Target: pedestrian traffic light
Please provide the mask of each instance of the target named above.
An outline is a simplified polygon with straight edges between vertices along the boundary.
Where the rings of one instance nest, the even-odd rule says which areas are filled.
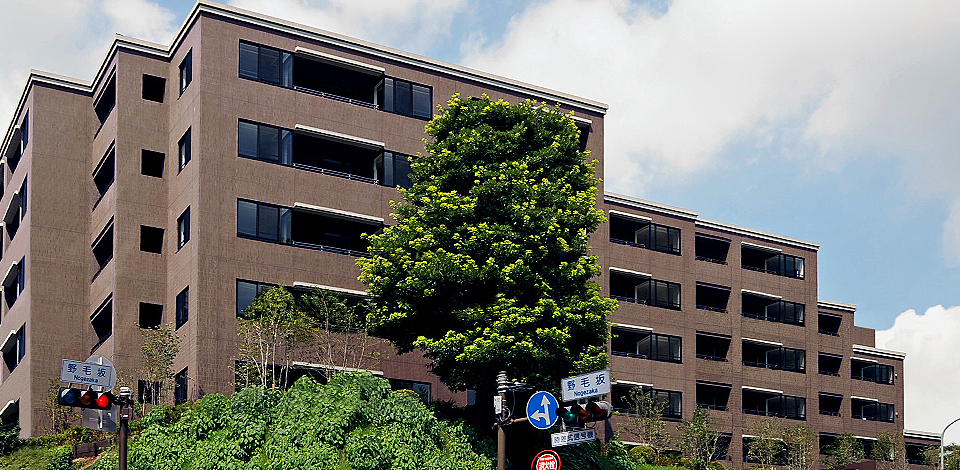
[[[58,394],[58,402],[60,405],[99,410],[108,410],[118,401],[110,392],[101,392],[90,390],[83,390],[74,388],[60,387]]]

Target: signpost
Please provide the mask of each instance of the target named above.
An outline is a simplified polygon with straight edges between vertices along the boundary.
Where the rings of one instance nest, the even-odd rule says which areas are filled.
[[[562,399],[564,402],[573,401],[580,399],[607,394],[611,392],[610,375],[610,370],[608,369],[563,379],[560,381],[560,387],[562,391]]]
[[[548,392],[542,391],[538,391],[532,395],[527,404],[526,409],[528,421],[536,428],[542,430],[547,429],[554,425],[558,417],[556,411],[559,407],[559,403],[555,397]]]
[[[560,456],[555,452],[551,450],[544,450],[537,454],[533,460],[531,467],[531,470],[560,470],[561,466]]]
[[[558,447],[567,445],[578,444],[590,441],[596,440],[597,436],[594,429],[586,429],[581,431],[572,431],[556,433],[551,433],[551,443],[552,447]]]
[[[116,373],[112,364],[107,361],[103,364],[91,361],[78,361],[66,359],[62,359],[62,363],[60,380],[64,382],[103,387],[105,392],[112,389],[116,383]]]

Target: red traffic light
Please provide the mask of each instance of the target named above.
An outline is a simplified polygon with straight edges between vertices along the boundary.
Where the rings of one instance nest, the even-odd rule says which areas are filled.
[[[61,387],[58,393],[58,403],[65,406],[103,410],[108,410],[117,402],[116,398],[109,392],[101,392],[90,390],[83,390],[75,388],[71,388]]]
[[[602,401],[587,403],[586,410],[590,415],[589,421],[599,421],[608,419],[612,414],[613,409],[610,403]]]

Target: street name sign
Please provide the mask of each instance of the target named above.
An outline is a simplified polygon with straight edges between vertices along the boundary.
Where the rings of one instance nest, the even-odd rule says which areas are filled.
[[[561,379],[560,386],[562,393],[562,400],[566,402],[610,393],[611,389],[610,378],[610,370],[606,369],[568,378]]]
[[[559,403],[555,397],[548,392],[542,391],[538,391],[532,395],[527,404],[526,409],[528,421],[536,428],[541,430],[551,428],[558,418],[556,411],[559,407]]]
[[[110,364],[99,364],[95,362],[85,362],[66,359],[62,359],[62,363],[60,380],[68,383],[85,384],[93,386],[104,387],[104,389],[109,390],[115,385],[116,379],[116,375],[114,367]]]
[[[594,429],[585,429],[587,430],[575,431],[570,431],[551,434],[551,443],[552,447],[558,447],[592,441],[597,439],[596,433]]]

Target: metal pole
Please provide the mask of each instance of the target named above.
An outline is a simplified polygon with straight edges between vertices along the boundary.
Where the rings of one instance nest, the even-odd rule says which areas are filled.
[[[498,391],[501,401],[501,411],[497,418],[498,437],[497,458],[497,466],[498,470],[505,470],[505,463],[506,441],[505,431],[504,427],[508,418],[507,413],[505,394],[507,383],[507,376],[505,371],[501,371],[498,375],[497,379],[498,387]]]
[[[946,426],[941,433],[940,438],[940,459],[939,465],[940,463],[939,469],[944,470],[944,435],[948,428],[952,425],[960,420],[960,418],[957,418]]]
[[[125,387],[121,387],[119,396],[120,400],[119,409],[118,452],[119,461],[118,470],[127,470],[127,466],[128,434],[129,434],[128,423],[132,409],[132,389]]]

